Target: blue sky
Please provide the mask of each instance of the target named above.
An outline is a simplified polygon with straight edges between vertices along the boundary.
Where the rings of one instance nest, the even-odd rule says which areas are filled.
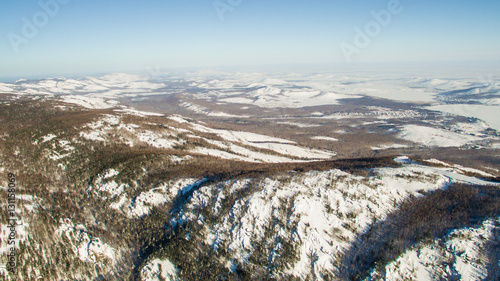
[[[374,62],[439,61],[500,61],[500,1],[486,0],[467,1],[459,0],[432,1],[428,0],[339,0],[317,1],[291,0],[191,0],[174,1],[164,0],[47,0],[35,1],[3,0],[0,4],[0,77],[89,73],[124,71],[140,71],[150,67],[172,68],[181,67],[201,67],[270,64],[331,63],[336,64]],[[390,22],[371,33],[368,44],[356,45],[357,30],[365,31],[374,18],[371,12],[387,11],[390,1],[399,1],[401,12],[391,15]],[[214,6],[216,2],[232,9],[219,14]],[[50,8],[59,7],[50,15],[39,3],[51,3]],[[356,50],[347,56],[342,44]],[[37,28],[36,32],[25,27],[32,24]]]

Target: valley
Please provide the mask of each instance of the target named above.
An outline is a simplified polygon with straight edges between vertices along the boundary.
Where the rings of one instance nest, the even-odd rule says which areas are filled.
[[[497,110],[481,111],[482,106],[496,108],[500,93],[497,83],[479,82],[473,79],[403,77],[398,79],[368,75],[199,72],[149,77],[119,74],[80,78],[53,78],[0,83],[0,173],[1,221],[0,264],[8,264],[8,173],[16,175],[16,272],[0,269],[0,275],[9,280],[157,280],[395,280],[418,278],[431,281],[437,276],[462,280],[498,279],[498,256],[500,219],[500,141]],[[469,109],[468,114],[452,114],[444,107],[461,106]]]

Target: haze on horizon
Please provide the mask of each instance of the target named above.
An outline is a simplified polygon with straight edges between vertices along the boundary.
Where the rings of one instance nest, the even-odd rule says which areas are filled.
[[[483,62],[490,66],[500,66],[500,2],[483,0],[475,1],[386,0],[368,1],[322,1],[308,2],[296,0],[282,1],[215,0],[190,2],[182,1],[103,1],[42,0],[38,1],[3,1],[0,5],[0,77],[24,77],[124,71],[143,71],[149,68],[188,68],[233,67],[249,65],[305,65],[324,64],[348,69],[361,64],[403,64],[407,62],[432,63]]]

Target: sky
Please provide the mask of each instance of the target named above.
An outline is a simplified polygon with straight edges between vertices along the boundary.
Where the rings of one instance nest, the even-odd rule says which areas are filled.
[[[486,61],[500,61],[500,1],[486,0],[444,0],[440,1],[422,0],[326,0],[317,1],[291,0],[185,0],[180,1],[160,0],[1,0],[0,5],[0,77],[29,76],[43,76],[86,73],[122,72],[162,68],[201,68],[225,66],[264,65],[327,63],[332,64],[427,62]]]

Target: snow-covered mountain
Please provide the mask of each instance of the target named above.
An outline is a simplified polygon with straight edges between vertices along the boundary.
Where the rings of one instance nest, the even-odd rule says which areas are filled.
[[[300,280],[436,280],[444,278],[459,280],[495,280],[499,275],[499,226],[500,212],[498,132],[485,120],[428,110],[427,106],[453,101],[440,99],[452,92],[478,86],[479,81],[413,78],[389,79],[320,75],[204,74],[192,73],[181,77],[150,78],[121,74],[75,79],[58,78],[0,84],[0,133],[0,173],[8,176],[0,178],[1,210],[0,264],[8,263],[7,254],[14,249],[16,265],[0,268],[0,276],[8,280],[181,280],[257,279]],[[9,239],[11,216],[17,219],[15,239]],[[10,213],[8,197],[15,192],[15,210]],[[402,91],[415,94],[411,98],[388,96]],[[10,178],[15,178],[15,191],[9,188]]]

